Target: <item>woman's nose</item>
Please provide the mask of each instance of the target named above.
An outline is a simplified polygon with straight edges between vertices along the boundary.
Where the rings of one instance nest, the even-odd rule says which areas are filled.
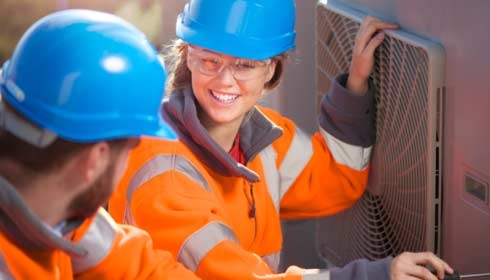
[[[233,74],[232,69],[232,65],[230,64],[228,64],[224,66],[222,70],[217,73],[217,77],[216,78],[220,80],[223,84],[232,84],[236,83],[236,80]]]

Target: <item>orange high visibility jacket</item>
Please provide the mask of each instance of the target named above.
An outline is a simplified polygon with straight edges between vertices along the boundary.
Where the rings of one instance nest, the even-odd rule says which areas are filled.
[[[199,279],[193,273],[177,262],[169,252],[154,249],[148,234],[134,227],[117,225],[107,213],[102,208],[92,217],[83,221],[69,221],[62,230],[64,237],[60,236],[50,229],[28,209],[12,185],[0,176],[0,279],[58,279],[62,280],[69,279],[185,279]]]
[[[252,110],[240,129],[240,146],[246,161],[245,165],[238,163],[212,139],[198,120],[195,100],[190,88],[173,94],[164,102],[164,114],[166,119],[179,134],[179,141],[164,141],[156,139],[143,139],[138,147],[132,151],[127,170],[109,204],[109,211],[117,221],[130,223],[149,231],[157,247],[169,249],[180,262],[204,279],[266,279],[309,279],[306,271],[293,267],[288,269],[285,274],[272,275],[278,268],[282,239],[280,219],[291,219],[317,217],[333,214],[352,206],[363,194],[367,181],[370,150],[374,141],[372,107],[372,92],[365,96],[356,96],[346,91],[341,85],[346,79],[345,75],[338,78],[339,82],[322,102],[320,121],[320,131],[310,137],[295,126],[293,122],[269,109],[258,107]],[[363,273],[371,279],[389,279],[389,260],[367,265],[363,260],[343,270],[319,272],[337,279],[350,279],[351,273],[357,269],[356,276]],[[369,269],[376,266],[381,268]]]

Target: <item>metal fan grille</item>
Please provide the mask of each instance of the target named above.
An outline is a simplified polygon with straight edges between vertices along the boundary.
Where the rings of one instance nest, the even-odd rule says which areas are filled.
[[[373,153],[371,174],[367,192],[353,208],[331,217],[318,220],[318,239],[321,255],[333,264],[343,265],[352,260],[362,257],[376,259],[397,254],[406,250],[417,251],[432,249],[427,242],[428,238],[433,238],[432,228],[428,228],[428,223],[433,217],[431,207],[435,206],[428,202],[428,194],[433,188],[429,162],[432,150],[429,132],[429,111],[435,105],[429,102],[428,57],[426,50],[387,35],[384,42],[377,50],[374,71],[372,76],[375,87],[376,115],[376,144]],[[329,9],[325,6],[318,5],[316,19],[317,90],[319,98],[327,91],[335,74],[348,71],[356,33],[359,27],[359,22]]]

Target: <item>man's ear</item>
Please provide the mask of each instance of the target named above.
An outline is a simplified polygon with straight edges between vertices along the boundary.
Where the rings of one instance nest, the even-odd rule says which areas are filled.
[[[105,170],[109,164],[110,156],[110,148],[107,142],[98,142],[90,147],[86,152],[82,160],[81,165],[82,170],[83,178],[87,183],[91,183],[95,181]]]

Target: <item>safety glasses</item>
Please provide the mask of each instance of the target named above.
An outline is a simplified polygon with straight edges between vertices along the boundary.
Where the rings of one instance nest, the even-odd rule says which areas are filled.
[[[199,71],[201,74],[209,76],[214,76],[220,73],[226,68],[230,69],[233,76],[236,80],[244,81],[257,78],[266,73],[266,69],[271,63],[271,59],[261,60],[255,60],[236,58],[230,59],[226,59],[219,55],[219,54],[189,45],[187,58],[189,67],[191,72]]]

